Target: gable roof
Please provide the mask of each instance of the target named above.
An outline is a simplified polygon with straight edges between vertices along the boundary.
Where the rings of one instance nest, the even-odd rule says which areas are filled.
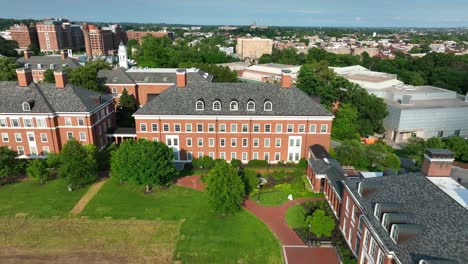
[[[39,69],[38,64],[42,65],[41,69],[45,70],[50,69],[51,69],[49,65],[54,64],[54,70],[59,70],[63,69],[63,65],[66,64],[68,68],[74,69],[80,67],[79,61],[70,57],[68,57],[64,60],[62,60],[61,56],[53,55],[49,56],[33,56],[28,59],[26,59],[22,57],[17,60],[17,62],[24,65],[24,64],[28,63],[30,64],[30,68],[34,70],[38,70]]]
[[[461,263],[468,263],[468,211],[460,205],[423,175],[415,174],[397,175],[363,179],[349,179],[342,181],[357,200],[372,228],[390,251],[394,251],[401,263],[419,263],[420,259],[436,261],[446,259],[457,261]],[[406,241],[396,244],[391,239],[389,234],[373,214],[375,203],[398,203],[400,207],[400,213],[411,215],[411,222],[406,224],[420,225],[423,231]],[[376,187],[373,192],[369,192],[362,198],[358,193],[358,184],[361,182],[369,183]],[[431,264],[440,262],[427,262]]]
[[[332,114],[319,104],[315,102],[306,94],[295,86],[288,89],[282,88],[278,84],[256,83],[216,83],[200,82],[198,83],[189,83],[185,88],[180,88],[173,86],[164,91],[157,97],[150,101],[138,110],[134,115],[221,115],[236,116],[240,115],[247,116],[325,116],[332,117]],[[230,111],[230,101],[236,101],[238,104],[238,111]],[[255,102],[255,111],[247,111],[247,104],[250,100]],[[221,110],[217,111],[213,110],[213,101],[221,101]],[[272,111],[264,111],[264,103],[269,100],[272,104]],[[196,110],[196,104],[199,100],[203,101],[205,105],[204,110]]]

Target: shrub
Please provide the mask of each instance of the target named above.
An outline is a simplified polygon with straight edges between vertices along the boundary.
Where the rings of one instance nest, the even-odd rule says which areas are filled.
[[[307,163],[308,164],[306,159],[305,158],[301,158],[298,163],[297,166],[297,168],[304,169],[308,168],[307,167]]]
[[[250,160],[248,163],[249,166],[256,167],[264,167],[268,166],[268,161],[264,160]]]
[[[242,165],[242,162],[240,160],[236,159],[232,159],[231,162],[231,166],[235,168],[238,167]]]
[[[192,167],[195,168],[201,168],[202,166],[202,159],[200,158],[194,158],[192,161]]]

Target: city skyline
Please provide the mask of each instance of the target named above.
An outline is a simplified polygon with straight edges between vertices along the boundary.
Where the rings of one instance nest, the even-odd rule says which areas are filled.
[[[9,6],[0,10],[0,18],[27,18],[42,19],[48,17],[63,17],[74,21],[111,22],[119,23],[126,22],[204,25],[247,25],[255,22],[259,25],[282,26],[323,26],[338,27],[342,26],[353,27],[463,27],[468,26],[468,17],[464,14],[468,7],[468,1],[456,0],[450,5],[440,2],[416,0],[411,2],[399,0],[378,3],[375,1],[363,0],[358,3],[351,3],[341,0],[330,0],[325,3],[314,1],[296,0],[280,3],[274,3],[264,0],[252,2],[242,0],[233,5],[227,0],[171,1],[156,1],[136,0],[132,2],[120,0],[113,1],[111,6],[108,2],[82,0],[79,5],[69,0],[63,0],[60,5],[50,2],[40,2],[28,0],[19,2],[8,2],[0,0],[2,4]]]

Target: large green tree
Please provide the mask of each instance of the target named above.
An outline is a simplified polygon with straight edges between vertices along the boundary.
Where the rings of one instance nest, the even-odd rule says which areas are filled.
[[[93,61],[86,64],[85,66],[74,69],[68,69],[69,82],[74,85],[98,92],[104,92],[105,88],[102,80],[98,78],[98,71],[105,69],[110,69],[110,65],[103,61],[97,60],[98,61]]]
[[[43,82],[48,83],[55,83],[55,79],[54,70],[50,69],[47,69],[44,73],[44,75]]]
[[[131,95],[129,95],[127,90],[125,89],[124,89],[119,99],[119,106],[125,108],[129,110],[134,110],[136,106],[135,98]]]
[[[233,214],[242,210],[242,204],[244,200],[245,190],[244,184],[241,178],[238,174],[238,171],[225,161],[217,162],[215,166],[209,172],[208,177],[206,182],[206,186],[209,202],[215,212],[224,215]]]
[[[332,137],[344,140],[347,139],[359,139],[359,133],[357,130],[357,125],[358,113],[357,108],[349,104],[344,104],[340,106],[340,107],[335,116],[335,119],[333,120],[332,133]]]
[[[13,81],[17,80],[16,71],[16,70],[19,66],[15,60],[14,58],[2,57],[0,57],[0,81]]]
[[[16,57],[18,56],[18,52],[15,50],[18,49],[18,44],[16,41],[12,40],[7,40],[2,37],[0,37],[0,55],[6,56],[9,57]]]
[[[17,157],[17,153],[6,146],[2,146],[1,148],[0,146],[0,178],[11,176],[19,172],[19,166],[18,162],[16,158]]]
[[[357,140],[345,140],[341,145],[336,148],[336,157],[339,162],[343,165],[348,166],[355,166],[359,168],[366,168],[369,166],[369,162],[366,156],[365,152],[365,148],[363,144]]]
[[[336,225],[334,220],[332,216],[328,216],[326,215],[324,210],[318,209],[311,215],[313,216],[308,216],[306,220],[310,225],[310,231],[318,237],[330,237],[332,233],[332,232]]]
[[[74,139],[70,139],[64,146],[59,155],[60,163],[58,175],[66,180],[68,187],[70,191],[80,186],[94,182],[96,180],[97,172],[97,164],[94,149],[90,153],[87,148]]]
[[[33,179],[39,182],[41,185],[45,183],[49,176],[48,166],[46,161],[42,159],[34,159],[29,163],[27,168],[26,169],[27,175]]]

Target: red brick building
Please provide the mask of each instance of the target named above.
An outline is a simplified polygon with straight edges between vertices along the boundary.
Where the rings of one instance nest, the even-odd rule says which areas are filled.
[[[112,97],[81,88],[67,83],[67,72],[59,70],[55,71],[56,84],[37,84],[33,82],[33,76],[30,68],[17,69],[18,82],[0,82],[0,146],[8,146],[19,153],[20,157],[36,157],[52,152],[59,152],[68,139],[74,138],[84,144],[93,144],[100,148],[104,147],[107,142],[107,131],[114,129],[114,107]]]
[[[466,246],[468,241],[468,210],[432,182],[431,178],[451,176],[449,168],[453,159],[453,153],[446,150],[428,150],[426,154],[422,173],[414,173],[362,179],[356,178],[352,179],[346,176],[345,172],[323,147],[315,145],[310,147],[310,157],[307,172],[311,185],[316,192],[323,192],[337,219],[341,231],[351,250],[357,259],[359,264],[395,264],[412,263],[416,264],[447,263],[455,264],[468,263],[468,250]]]
[[[175,34],[174,32],[160,31],[127,31],[127,36],[128,40],[133,39],[137,40],[140,44],[143,40],[143,38],[144,36],[149,34],[157,38],[164,37],[168,37],[173,40],[175,39]]]
[[[110,30],[105,30],[100,27],[93,25],[83,24],[82,31],[83,29],[84,40],[87,57],[92,58],[102,56],[107,56],[110,50],[115,50],[114,43],[113,32]]]
[[[302,157],[307,157],[307,145],[320,144],[328,148],[330,141],[330,133],[333,116],[322,106],[314,101],[307,95],[296,87],[292,86],[290,73],[284,73],[281,84],[225,83],[213,83],[207,82],[187,83],[187,70],[177,70],[176,85],[169,88],[139,109],[134,115],[136,123],[136,138],[145,138],[149,140],[158,140],[164,142],[174,150],[176,161],[189,162],[195,157],[209,156],[215,159],[223,159],[227,160],[238,159],[245,163],[254,159],[267,160],[274,164],[280,161],[298,162]]]
[[[20,49],[26,50],[30,44],[35,44],[38,48],[39,46],[38,37],[36,28],[34,24],[28,25],[22,24],[11,26],[10,29],[12,40],[14,40],[17,42]]]
[[[60,19],[48,19],[38,23],[36,25],[40,49],[43,52],[56,52],[68,48],[72,48],[73,44],[72,42],[73,40],[71,30],[71,26],[68,20]]]

